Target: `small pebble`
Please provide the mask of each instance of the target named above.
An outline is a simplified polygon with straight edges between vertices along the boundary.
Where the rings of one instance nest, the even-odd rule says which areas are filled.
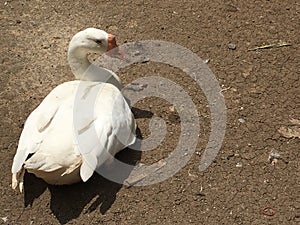
[[[150,61],[150,59],[148,58],[143,58],[141,62],[142,63],[146,63]]]
[[[132,54],[135,56],[137,56],[141,54],[140,51],[136,51]]]
[[[237,120],[241,123],[245,123],[245,120],[242,118],[240,118]]]
[[[241,164],[240,162],[236,164],[236,167],[241,168],[242,166],[242,162]]]
[[[236,48],[236,45],[232,43],[229,43],[228,45],[228,49],[233,50],[237,49]]]
[[[173,104],[172,106],[169,107],[169,109],[171,112],[175,112],[175,108]]]
[[[0,218],[4,221],[2,222],[7,222],[8,221],[8,217],[6,216],[7,217],[2,217]]]
[[[279,161],[277,160],[281,158],[281,155],[279,153],[275,152],[271,152],[269,155],[268,159],[271,164],[274,165]]]

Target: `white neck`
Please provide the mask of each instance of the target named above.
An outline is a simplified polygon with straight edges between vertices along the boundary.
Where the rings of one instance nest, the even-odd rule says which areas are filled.
[[[82,53],[80,55],[79,49],[73,48],[68,50],[68,60],[69,66],[70,66],[72,71],[75,76],[75,78],[79,80],[82,79],[85,72],[91,64],[87,58],[87,55],[86,55]]]
[[[79,48],[69,48],[68,55],[68,62],[74,75],[76,79],[80,80],[91,81],[99,82],[110,83],[114,85],[121,90],[122,86],[121,81],[119,77],[113,72],[109,70],[95,65],[90,63],[87,57],[87,53],[85,53]]]

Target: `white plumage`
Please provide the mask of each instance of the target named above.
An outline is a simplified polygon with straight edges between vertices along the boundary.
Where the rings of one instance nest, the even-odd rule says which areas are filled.
[[[92,53],[99,53],[117,47],[114,37],[101,30],[89,28],[75,35],[70,43],[68,59],[72,70],[78,80],[63,83],[51,91],[42,102],[29,116],[24,126],[19,142],[18,149],[13,161],[12,170],[12,185],[14,189],[19,185],[21,192],[23,187],[24,168],[51,184],[71,184],[81,180],[86,181],[91,177],[95,169],[111,158],[119,151],[135,142],[135,134],[136,124],[132,113],[127,103],[119,90],[121,86],[120,79],[112,72],[103,68],[98,69],[87,60],[87,54]]]

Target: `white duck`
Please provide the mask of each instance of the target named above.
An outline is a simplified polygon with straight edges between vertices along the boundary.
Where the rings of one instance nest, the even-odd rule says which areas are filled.
[[[132,113],[127,103],[119,90],[121,86],[121,82],[118,76],[111,71],[91,64],[87,58],[89,53],[102,53],[117,47],[115,37],[103,31],[93,28],[89,28],[76,34],[70,42],[68,53],[68,60],[71,68],[77,80],[63,83],[52,90],[35,110],[29,116],[20,137],[18,148],[12,164],[12,188],[14,189],[19,185],[20,191],[23,191],[23,178],[25,169],[43,179],[48,183],[57,185],[72,184],[81,180],[86,181],[91,177],[95,169],[110,159],[119,151],[135,142],[135,134],[136,124]]]

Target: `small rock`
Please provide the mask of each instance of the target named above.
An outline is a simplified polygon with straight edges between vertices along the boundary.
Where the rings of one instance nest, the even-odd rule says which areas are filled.
[[[131,83],[131,86],[126,87],[123,89],[135,91],[138,92],[144,90],[146,87],[147,89],[148,84],[144,84],[134,83],[135,82]]]
[[[172,106],[169,107],[169,109],[171,112],[175,112],[175,108],[173,104]]]
[[[229,43],[228,45],[228,49],[233,50],[237,49],[236,48],[236,45],[232,43]]]
[[[184,72],[188,74],[189,72],[190,74],[190,69],[188,68],[184,68],[183,71]]]
[[[146,63],[150,61],[150,59],[145,57],[145,58],[142,59],[141,63]]]
[[[136,56],[140,55],[141,54],[140,51],[136,50],[138,51],[133,52],[133,55]]]
[[[272,165],[274,165],[279,161],[277,160],[281,158],[281,157],[279,153],[275,152],[271,152],[269,155],[268,160]]]
[[[1,219],[5,222],[9,221],[8,220],[8,217],[7,216],[5,217],[1,217]]]
[[[240,118],[237,120],[241,123],[245,123],[245,120],[242,118]]]
[[[210,60],[210,59],[207,59],[203,61],[205,62],[203,63],[208,64]]]
[[[236,167],[241,168],[242,167],[242,163],[238,162],[236,165]]]

